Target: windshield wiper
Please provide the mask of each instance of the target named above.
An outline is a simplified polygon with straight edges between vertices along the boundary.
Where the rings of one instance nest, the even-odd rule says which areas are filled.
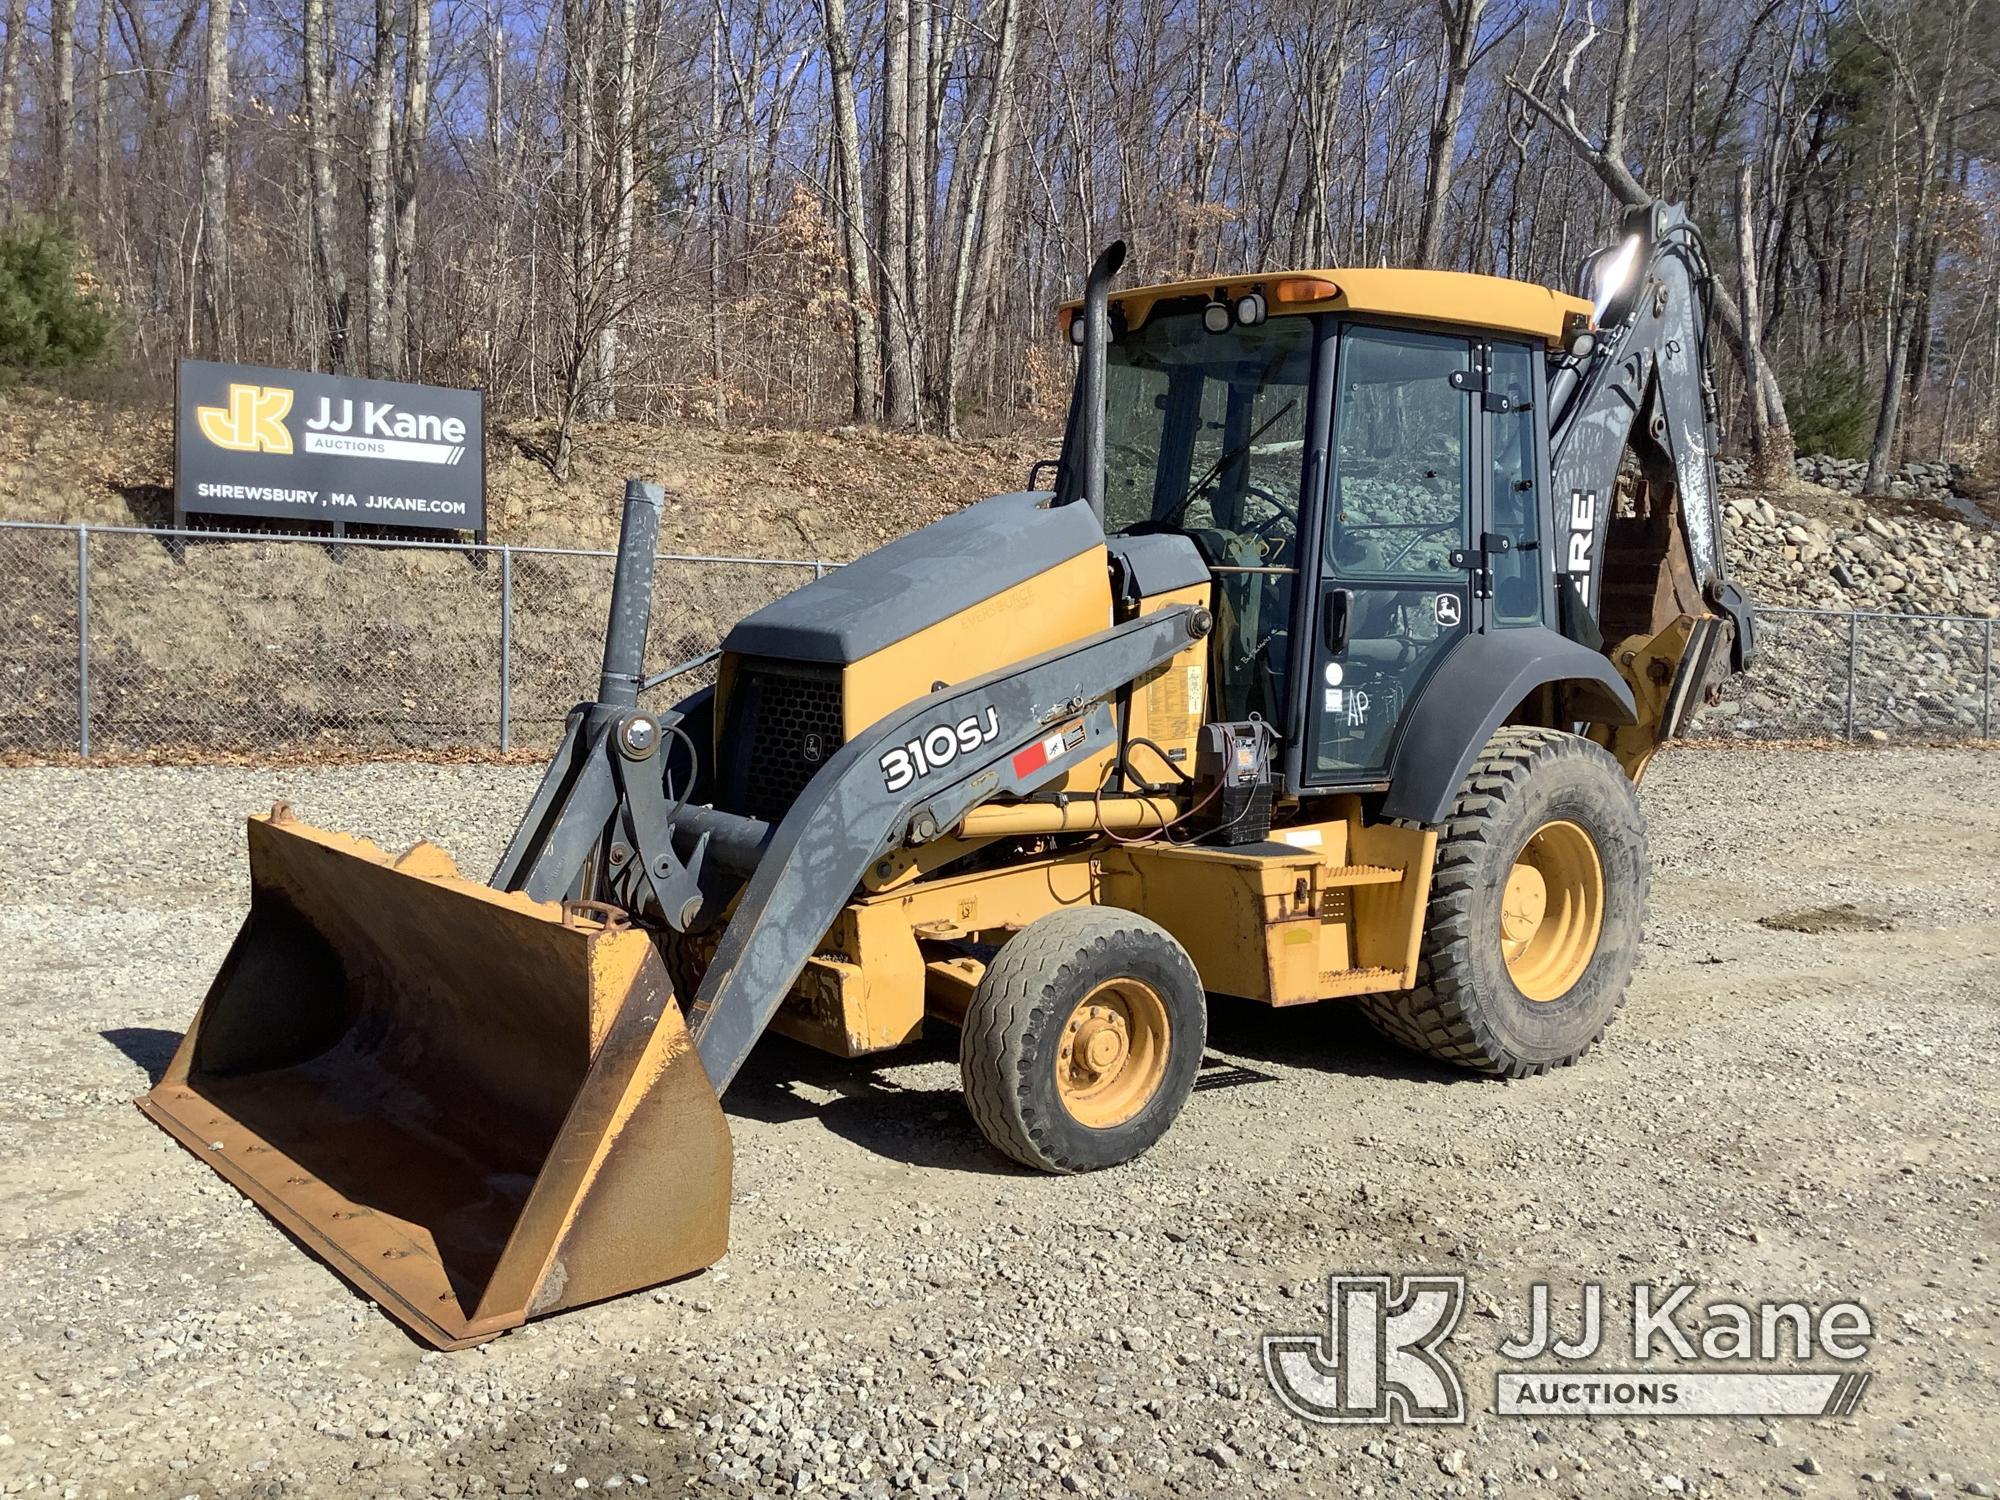
[[[1289,400],[1269,417],[1240,444],[1220,457],[1202,477],[1166,515],[1155,519],[1153,525],[1160,527],[1174,526],[1186,510],[1224,470],[1241,457],[1246,456],[1253,445],[1297,404],[1297,398]]]

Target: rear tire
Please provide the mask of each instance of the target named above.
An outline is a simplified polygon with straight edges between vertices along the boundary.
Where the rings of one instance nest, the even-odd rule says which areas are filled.
[[[1205,1044],[1206,1003],[1200,980],[1184,949],[1164,928],[1135,914],[1114,908],[1084,907],[1055,912],[1032,923],[1002,947],[968,1005],[961,1034],[961,1073],[968,1109],[987,1140],[1010,1158],[1039,1170],[1071,1174],[1120,1164],[1141,1155],[1163,1136],[1189,1097]]]
[[[1515,726],[1497,732],[1469,771],[1440,834],[1414,989],[1365,998],[1362,1010],[1381,1033],[1411,1050],[1459,1066],[1504,1077],[1528,1077],[1576,1062],[1601,1038],[1625,999],[1646,920],[1650,869],[1644,818],[1631,782],[1611,755],[1593,742],[1552,729]]]

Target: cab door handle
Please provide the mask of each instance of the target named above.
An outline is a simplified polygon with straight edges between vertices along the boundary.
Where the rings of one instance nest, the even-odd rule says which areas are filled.
[[[1340,587],[1326,592],[1322,608],[1322,632],[1327,653],[1337,656],[1346,650],[1349,642],[1354,597],[1352,588]]]

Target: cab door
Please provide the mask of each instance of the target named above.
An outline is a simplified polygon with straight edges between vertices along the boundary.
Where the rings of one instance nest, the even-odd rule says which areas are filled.
[[[1474,339],[1410,329],[1349,324],[1339,330],[1327,447],[1327,481],[1316,555],[1303,561],[1316,571],[1311,603],[1310,676],[1302,679],[1304,741],[1297,771],[1305,786],[1366,785],[1384,780],[1403,713],[1450,648],[1486,624],[1486,576],[1479,572],[1485,505],[1484,353]]]

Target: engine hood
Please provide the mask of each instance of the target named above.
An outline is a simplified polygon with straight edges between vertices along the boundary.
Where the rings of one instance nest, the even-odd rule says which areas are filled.
[[[990,497],[889,543],[750,614],[732,628],[722,643],[725,652],[790,661],[843,664],[857,662],[1105,544],[1095,515],[1083,504],[1052,505],[1049,492],[1025,491]]]

